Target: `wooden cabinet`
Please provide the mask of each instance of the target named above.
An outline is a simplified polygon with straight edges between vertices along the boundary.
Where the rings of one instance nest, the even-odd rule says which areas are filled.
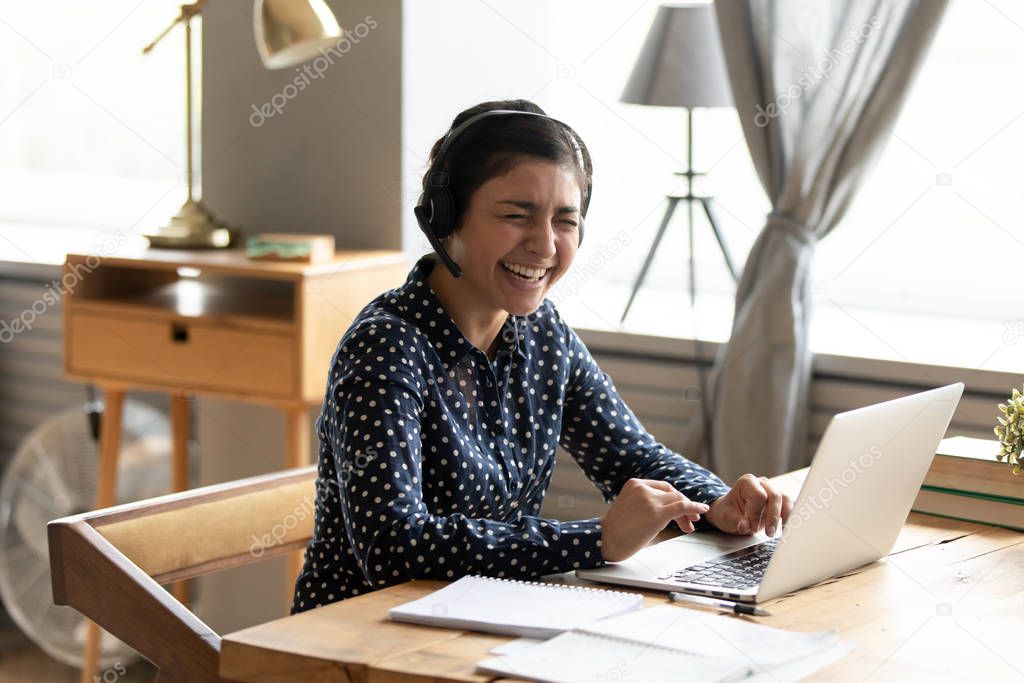
[[[65,369],[68,377],[110,386],[123,386],[181,393],[191,400],[203,393],[268,404],[318,404],[322,399],[328,366],[337,342],[359,310],[376,295],[403,282],[409,264],[399,251],[339,252],[331,263],[315,265],[248,261],[241,251],[204,252],[148,250],[138,257],[105,257],[69,253],[63,269],[65,316]]]

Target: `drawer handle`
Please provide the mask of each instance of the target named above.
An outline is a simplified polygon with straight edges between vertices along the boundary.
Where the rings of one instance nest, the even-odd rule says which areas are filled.
[[[187,326],[179,324],[171,324],[171,338],[174,343],[187,343],[189,335]]]

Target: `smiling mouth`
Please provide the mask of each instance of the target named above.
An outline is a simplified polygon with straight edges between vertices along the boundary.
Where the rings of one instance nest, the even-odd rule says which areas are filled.
[[[526,282],[537,282],[543,278],[551,269],[540,268],[524,266],[503,261],[501,264],[504,269]]]

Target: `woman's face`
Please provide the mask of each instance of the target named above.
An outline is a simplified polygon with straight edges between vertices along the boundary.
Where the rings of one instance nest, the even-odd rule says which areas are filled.
[[[505,175],[488,180],[472,195],[461,224],[448,241],[448,252],[464,272],[458,283],[484,307],[504,310],[513,315],[527,315],[539,307],[547,293],[569,268],[578,249],[581,194],[575,171],[550,161],[524,158]]]

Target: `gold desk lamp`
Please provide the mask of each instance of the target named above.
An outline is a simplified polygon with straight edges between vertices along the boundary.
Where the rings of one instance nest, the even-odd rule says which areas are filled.
[[[269,69],[280,69],[295,66],[312,58],[345,36],[333,13],[324,0],[255,0],[253,17],[256,43],[264,66]],[[187,199],[169,224],[145,235],[152,248],[222,248],[230,246],[237,236],[234,231],[219,223],[193,194],[193,133],[191,20],[202,11],[207,0],[199,0],[181,6],[181,14],[142,51],[147,54],[179,23],[184,24],[186,60],[186,165]]]

